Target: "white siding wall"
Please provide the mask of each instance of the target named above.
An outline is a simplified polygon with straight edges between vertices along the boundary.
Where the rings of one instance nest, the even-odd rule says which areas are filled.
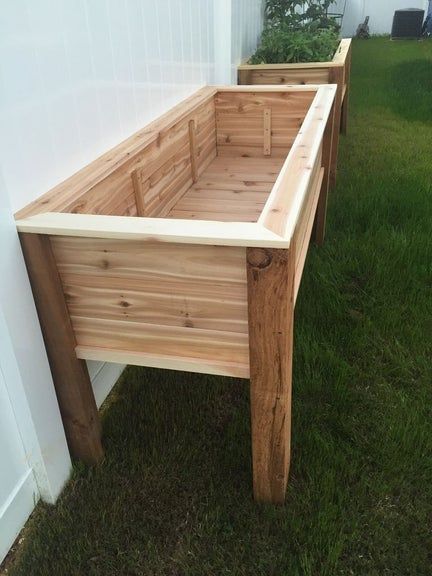
[[[263,2],[260,0],[232,0],[232,19],[231,26],[232,34],[231,75],[231,79],[233,83],[237,83],[237,65],[243,60],[251,55],[255,50],[262,30],[263,14]]]
[[[347,0],[346,7],[345,17],[342,30],[342,35],[346,37],[354,36],[356,32],[358,24],[364,20],[366,16],[370,16],[369,26],[372,34],[390,34],[393,19],[394,11],[398,9],[411,8],[418,8],[427,10],[428,0]],[[335,12],[342,8],[344,4],[344,0],[338,0],[333,8]]]
[[[0,155],[13,209],[18,209],[129,135],[203,84],[211,82],[214,68],[213,0],[37,0],[15,0],[4,4],[0,27],[1,57],[1,126]]]
[[[0,443],[0,462],[8,465],[0,465],[1,474],[0,489],[0,562],[6,554],[22,526],[32,511],[34,504],[34,499],[38,500],[39,494],[32,468],[27,459],[12,404],[9,397],[9,390],[6,383],[17,374],[11,374],[10,370],[14,371],[15,365],[10,363],[10,358],[6,356],[6,345],[10,343],[6,323],[0,307],[0,336],[1,340],[0,355],[0,437],[4,438]]]
[[[45,501],[54,502],[68,477],[70,469],[70,459],[47,359],[16,230],[7,194],[0,173],[0,388],[0,562],[30,513],[40,495]]]
[[[235,81],[235,65],[254,50],[261,26],[261,0],[37,0],[16,0],[5,3],[0,21],[0,123],[2,127],[0,138],[0,155],[2,168],[13,210],[17,210],[168,109],[202,85],[210,83]],[[88,363],[98,404],[102,402],[123,367]],[[232,18],[232,31],[225,20],[215,19],[223,4]],[[225,63],[223,49],[226,45],[232,48]],[[216,75],[216,68],[225,70],[223,80]]]

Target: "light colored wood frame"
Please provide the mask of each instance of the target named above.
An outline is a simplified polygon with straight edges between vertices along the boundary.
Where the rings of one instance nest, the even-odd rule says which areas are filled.
[[[95,215],[61,212],[57,209],[67,202],[64,198],[82,194],[121,164],[118,154],[124,162],[133,152],[126,145],[127,141],[77,174],[72,183],[70,179],[16,213],[17,227],[19,232],[99,238],[152,240],[182,243],[253,247],[289,248],[304,197],[311,182],[311,170],[317,159],[325,130],[330,116],[337,89],[335,85],[310,86],[281,86],[276,89],[272,86],[231,86],[218,88],[206,88],[200,91],[202,98],[194,97],[193,103],[215,95],[218,90],[226,92],[281,92],[314,91],[316,95],[288,155],[257,223],[233,223],[197,220],[169,220],[162,218]],[[158,138],[148,127],[146,131],[147,141]],[[41,206],[53,205],[53,210],[40,213]],[[92,174],[91,167],[95,163],[96,176]],[[58,196],[63,196],[63,204],[58,203]],[[329,149],[334,143],[328,142]]]
[[[336,85],[308,86],[207,87],[17,214],[17,224],[44,335],[69,444],[74,456],[96,463],[103,455],[93,395],[83,360],[98,360],[250,378],[253,457],[254,495],[258,501],[283,502],[288,475],[290,446],[291,380],[294,310],[310,237],[319,244],[323,240],[334,131]],[[65,208],[102,181],[149,142],[159,142],[160,132],[178,124],[180,118],[188,122],[192,181],[196,177],[198,158],[193,111],[220,92],[235,92],[256,95],[267,93],[296,93],[313,92],[313,100],[257,222],[228,222],[68,213]],[[96,305],[106,298],[104,291],[121,294],[120,306],[128,307],[126,291],[142,303],[149,289],[153,300],[164,290],[174,294],[192,289],[194,294],[188,300],[191,307],[203,291],[214,316],[200,318],[201,324],[194,326],[185,312],[180,324],[164,327],[163,312],[142,309],[141,318],[156,313],[162,318],[162,324],[138,324],[138,329],[109,313],[98,318],[95,311],[90,319],[73,315],[81,275],[90,273],[92,278],[86,292],[96,289]],[[262,155],[271,154],[271,110],[263,113]],[[134,194],[140,194],[141,178],[134,168],[130,173]],[[116,282],[109,287],[103,274],[106,269],[115,270]],[[90,296],[84,306],[92,306]],[[53,211],[40,213],[47,206]]]
[[[341,40],[332,61],[326,62],[295,63],[289,64],[284,63],[276,64],[241,64],[238,68],[238,85],[268,85],[272,84],[281,85],[285,84],[289,85],[298,84],[302,85],[315,84],[334,84],[338,85],[335,108],[336,108],[334,133],[334,143],[332,155],[330,177],[330,186],[334,187],[336,180],[339,137],[339,132],[347,134],[350,84],[351,56],[351,38]]]

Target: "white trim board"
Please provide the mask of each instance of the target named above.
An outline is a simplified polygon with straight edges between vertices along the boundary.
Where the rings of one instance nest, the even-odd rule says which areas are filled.
[[[36,503],[39,499],[39,494],[33,472],[30,468],[20,480],[16,487],[0,510],[0,563],[5,558],[9,550],[34,508]]]
[[[121,364],[102,362],[98,365],[94,362],[92,362],[90,373],[92,377],[91,379],[93,390],[98,408],[102,407],[101,406],[121,375],[126,366]]]

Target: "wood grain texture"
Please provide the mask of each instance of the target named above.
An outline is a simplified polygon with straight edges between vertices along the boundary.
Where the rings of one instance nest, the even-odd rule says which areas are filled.
[[[133,188],[134,192],[134,196],[136,207],[137,216],[141,217],[145,216],[144,195],[143,184],[141,176],[141,171],[137,170],[133,170],[131,174]]]
[[[141,151],[161,139],[161,131],[170,132],[172,127],[185,119],[197,108],[213,99],[217,89],[213,87],[204,87],[171,109],[166,113],[118,145],[48,192],[16,213],[16,219],[26,218],[31,215],[47,212],[55,212],[72,211],[73,206],[79,206],[88,193],[129,162],[130,169],[128,173],[140,166],[139,155]],[[80,212],[88,212],[83,206]],[[117,184],[113,190],[120,188]],[[126,186],[130,186],[129,180]]]
[[[256,69],[242,70],[239,71],[239,83],[242,84],[246,83],[252,85],[285,85],[298,84],[305,85],[309,84],[316,85],[328,83],[328,67],[314,68],[293,68],[295,69],[273,67],[265,69],[259,67],[263,65],[257,65]]]
[[[230,362],[226,360],[219,360],[212,358],[208,363],[204,357],[200,359],[166,355],[162,352],[153,354],[144,352],[135,352],[127,350],[116,350],[87,346],[77,346],[76,351],[77,357],[83,359],[104,362],[111,362],[156,368],[225,376],[248,379],[249,377],[249,365],[246,363],[242,364],[237,360]]]
[[[219,91],[215,99],[217,142],[218,156],[248,157],[260,157],[264,155],[263,151],[267,150],[272,157],[284,157],[288,152],[301,126],[315,94],[316,90],[291,92],[285,91],[266,92]],[[267,123],[271,119],[271,131],[266,129],[265,115],[267,115]],[[271,136],[271,149],[268,141]]]
[[[31,234],[20,234],[20,239],[36,304],[52,374],[69,448],[73,456],[91,464],[99,462],[103,456],[100,425],[97,408],[86,364],[77,358],[75,352],[76,341],[64,297],[62,286],[48,236]]]
[[[307,231],[309,219],[311,218],[313,223],[315,212],[320,192],[320,187],[318,187],[318,181],[322,181],[321,154],[319,154],[312,170],[311,177],[307,191],[304,197],[303,202],[296,225],[294,233],[296,248],[296,269],[297,271],[301,251]],[[307,237],[306,248],[310,239]]]
[[[334,135],[333,136],[334,143],[332,154],[330,181],[330,187],[333,188],[336,182],[339,139],[339,132],[345,134],[348,120],[348,111],[351,61],[351,39],[342,39],[331,61],[318,63],[275,64],[245,65],[239,66],[238,71],[239,84],[265,84],[269,85],[294,84],[337,84],[338,88],[336,98]]]
[[[309,193],[296,230],[294,241],[296,248],[295,268],[294,289],[294,303],[296,302],[298,293],[300,286],[312,232],[319,199],[325,172],[321,167],[316,173]]]
[[[300,131],[282,168],[259,219],[258,223],[286,239],[292,238],[305,198],[311,182],[313,170],[321,150],[323,136],[332,108],[337,87],[332,85],[324,85],[318,89],[314,100],[307,114]]]
[[[130,167],[136,167],[131,171],[133,187],[136,196],[136,182],[140,183],[137,201],[137,213],[141,205],[144,209],[143,213],[138,215],[150,217],[165,217],[174,205],[190,187],[207,165],[216,155],[216,139],[214,101],[212,99],[197,107],[188,115],[172,125],[166,130],[161,129],[159,136],[141,151],[139,155],[122,166],[108,179],[99,184],[109,193],[111,186],[121,187],[124,195],[128,195],[131,191],[128,187]],[[109,214],[106,210],[100,209],[98,213]],[[92,198],[97,192],[96,188],[91,191]],[[86,213],[92,213],[87,206]]]
[[[289,241],[258,224],[249,222],[225,222],[210,220],[198,220],[147,218],[134,218],[114,216],[58,213],[47,213],[32,216],[27,219],[17,221],[17,228],[19,232],[38,234],[47,234],[51,236],[64,236],[121,240],[138,240],[143,243],[174,243],[226,246],[274,247],[284,248],[289,246]]]
[[[341,40],[337,50],[336,51],[332,61],[333,64],[336,65],[344,64],[347,58],[352,47],[352,38],[345,38]]]
[[[245,248],[190,245],[64,237],[54,237],[52,244],[78,347],[111,350],[116,353],[125,352],[142,353],[144,357],[163,357],[195,363],[196,372],[201,364],[209,366],[216,361],[218,373],[232,373],[248,375],[247,310]]]
[[[225,222],[256,222],[260,216],[283,162],[282,159],[266,158],[241,158],[233,159],[219,156],[212,161],[197,181],[174,206],[168,215],[169,218],[195,219],[202,220],[215,220]]]
[[[323,245],[325,234],[328,195],[332,182],[332,163],[334,159],[333,151],[337,144],[334,137],[340,133],[336,128],[336,118],[338,109],[335,101],[327,122],[323,137],[322,152],[322,164],[325,170],[323,178],[318,202],[313,234],[315,243],[319,246]]]
[[[263,152],[264,156],[271,156],[272,134],[271,108],[264,108],[264,132],[263,137],[264,143]]]
[[[240,375],[247,378],[249,361],[248,350],[248,336],[244,334],[214,330],[193,329],[185,327],[171,327],[153,324],[135,323],[101,319],[87,319],[80,317],[73,317],[72,321],[77,339],[78,347],[100,348],[115,355],[124,352],[133,352],[137,358],[142,353],[143,365],[148,357],[164,357],[173,362],[188,362],[195,372],[205,372],[204,367],[214,367],[211,373],[216,373],[228,375]]]
[[[190,158],[192,181],[194,184],[197,180],[198,176],[198,157],[197,142],[195,120],[191,119],[189,122],[189,136]]]
[[[249,249],[247,254],[248,304],[249,326],[251,417],[252,437],[253,479],[254,497],[258,502],[284,503],[290,460],[291,408],[291,393],[293,338],[294,286],[294,251],[282,250]]]

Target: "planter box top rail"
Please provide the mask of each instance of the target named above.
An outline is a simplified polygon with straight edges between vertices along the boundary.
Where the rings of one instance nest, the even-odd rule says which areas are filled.
[[[313,177],[312,170],[319,152],[326,124],[334,102],[336,86],[330,84],[322,86],[245,86],[205,87],[129,138],[16,214],[18,231],[23,232],[53,235],[121,239],[134,239],[191,244],[221,245],[270,248],[289,248],[304,198]],[[118,216],[78,213],[68,213],[67,207],[73,198],[74,203],[97,184],[102,182],[152,142],[158,142],[160,137],[210,98],[230,92],[256,94],[258,101],[260,93],[286,93],[287,102],[297,92],[312,92],[313,100],[257,222],[225,222],[213,220],[170,219],[162,218]]]

